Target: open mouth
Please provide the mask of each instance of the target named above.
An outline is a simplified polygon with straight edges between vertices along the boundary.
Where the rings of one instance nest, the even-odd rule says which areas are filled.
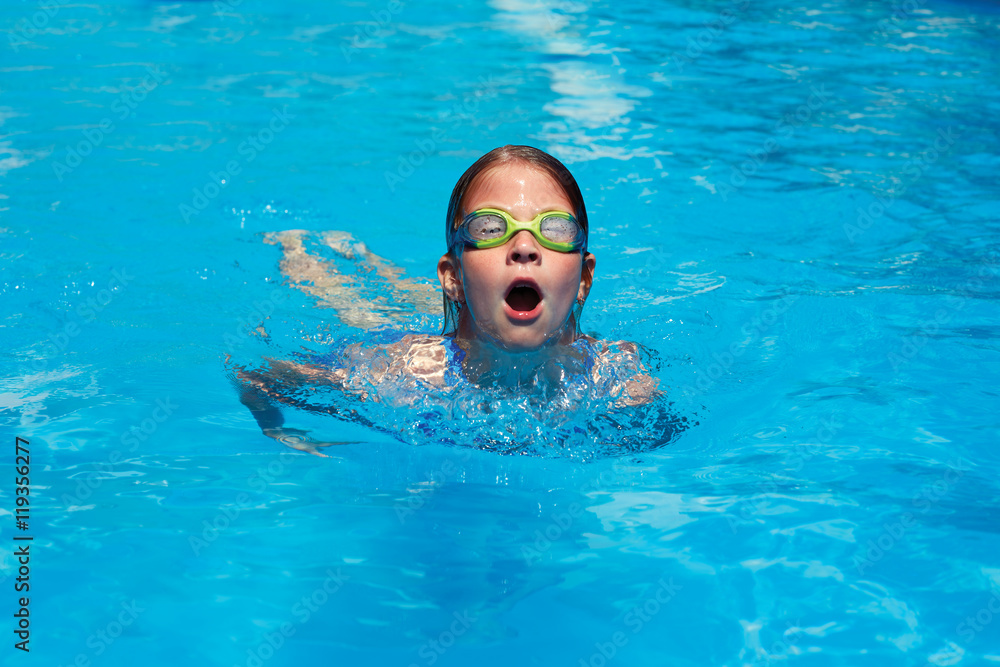
[[[522,284],[513,287],[507,295],[505,300],[508,305],[513,311],[523,313],[532,311],[538,306],[541,301],[541,297],[538,291],[531,285]]]

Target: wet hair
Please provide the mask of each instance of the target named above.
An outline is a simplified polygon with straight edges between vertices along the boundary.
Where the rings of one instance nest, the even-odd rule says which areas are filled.
[[[452,233],[461,223],[463,218],[463,207],[465,195],[472,183],[482,174],[492,168],[513,163],[530,165],[551,176],[563,189],[574,209],[572,212],[586,233],[589,233],[589,226],[583,197],[576,180],[564,164],[554,157],[539,149],[523,145],[506,145],[494,149],[482,156],[465,171],[456,184],[452,192],[448,207],[446,219],[445,240],[449,245],[448,252],[454,254],[450,245]],[[459,312],[462,304],[451,301],[445,293],[443,297],[444,323],[442,335],[449,335],[457,331]],[[578,303],[574,313],[578,332],[582,303]]]

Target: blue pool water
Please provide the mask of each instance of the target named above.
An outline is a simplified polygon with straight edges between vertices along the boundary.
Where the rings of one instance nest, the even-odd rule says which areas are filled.
[[[0,9],[0,250],[3,342],[0,583],[5,665],[671,665],[988,665],[1000,662],[999,433],[1000,170],[1000,14],[995,3],[921,0],[896,5],[858,0],[634,3],[496,0],[481,4],[237,0],[95,4],[6,1]],[[669,421],[622,422],[622,443],[650,428],[649,443],[609,457],[586,438],[509,451],[434,436],[414,410],[385,411],[376,429],[359,420],[290,410],[287,424],[346,444],[327,460],[285,449],[263,436],[229,384],[223,362],[319,353],[372,335],[288,284],[267,234],[292,229],[347,232],[417,282],[433,283],[447,198],[457,177],[480,154],[505,142],[534,144],[565,161],[581,183],[589,210],[598,272],[582,328],[603,339],[639,341],[663,387]],[[13,649],[17,610],[15,536],[30,536],[30,655]],[[29,529],[15,526],[15,437],[31,443]],[[441,318],[413,312],[398,327],[434,332]],[[500,417],[524,416],[518,405],[500,406]],[[269,337],[247,334],[263,321]]]

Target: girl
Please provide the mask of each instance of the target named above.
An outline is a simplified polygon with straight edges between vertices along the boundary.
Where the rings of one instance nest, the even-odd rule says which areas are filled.
[[[649,402],[656,394],[656,382],[644,372],[634,343],[603,343],[579,332],[580,315],[592,285],[596,260],[588,248],[589,225],[583,198],[575,179],[561,162],[541,150],[526,146],[503,146],[484,155],[463,174],[453,190],[446,218],[447,252],[438,260],[437,272],[443,296],[445,325],[441,336],[410,334],[380,345],[353,344],[329,355],[307,357],[305,362],[271,360],[267,371],[236,370],[242,402],[249,407],[265,434],[295,448],[322,455],[316,448],[336,443],[311,441],[303,431],[285,428],[275,401],[316,410],[301,398],[303,388],[329,387],[390,408],[465,405],[472,391],[475,411],[492,412],[484,396],[532,394],[548,409],[574,411],[597,395],[619,408]],[[357,297],[349,281],[305,253],[301,232],[273,236],[268,241],[281,244],[284,254],[282,269],[301,287],[323,298],[340,312],[343,321],[360,326],[379,324],[385,316],[377,305]],[[368,262],[378,276],[399,278],[397,269],[340,233],[326,238],[327,245],[346,258]],[[402,302],[424,311],[428,296],[426,285],[396,280]],[[375,425],[382,419],[366,419],[353,410],[350,419]],[[476,440],[496,442],[487,435]]]

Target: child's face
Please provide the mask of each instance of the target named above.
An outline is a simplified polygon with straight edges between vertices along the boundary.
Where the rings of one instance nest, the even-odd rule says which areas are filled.
[[[487,337],[509,349],[534,349],[553,339],[570,343],[575,332],[566,324],[577,299],[585,299],[589,291],[595,258],[588,253],[585,257],[579,252],[564,253],[544,248],[528,230],[521,230],[504,245],[487,249],[466,248],[460,252],[457,275],[458,286],[465,305],[460,321],[459,334],[463,336]],[[539,213],[553,210],[573,212],[573,207],[563,189],[550,175],[530,165],[514,162],[489,169],[478,177],[466,192],[462,215],[484,208],[502,209],[519,221],[530,221]]]

